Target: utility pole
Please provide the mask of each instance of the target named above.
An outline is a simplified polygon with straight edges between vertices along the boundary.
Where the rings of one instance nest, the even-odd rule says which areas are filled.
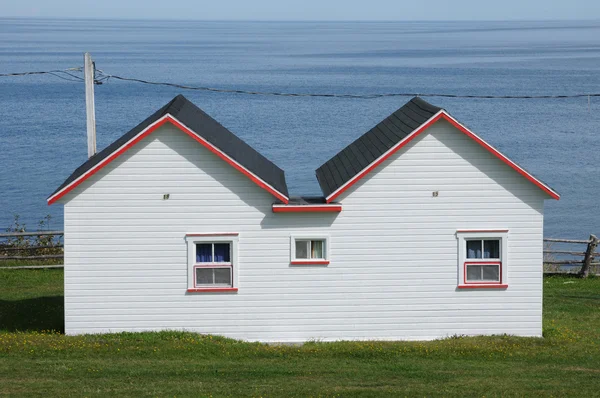
[[[86,106],[87,130],[87,135],[88,157],[89,158],[96,154],[96,133],[95,112],[94,93],[95,71],[95,67],[90,54],[86,52],[84,55],[84,70],[85,84]]]

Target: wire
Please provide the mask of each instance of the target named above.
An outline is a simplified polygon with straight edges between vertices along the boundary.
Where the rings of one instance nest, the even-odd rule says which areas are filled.
[[[62,76],[61,75],[54,72],[48,72],[48,74],[64,80],[75,82],[79,82],[83,79],[77,78],[79,77],[72,75],[76,78],[70,78]]]
[[[70,68],[63,70],[37,71],[28,72],[8,73],[1,73],[0,77],[23,76],[34,75],[41,75],[48,74],[64,80],[79,82],[86,80],[81,77],[69,72],[80,72],[84,68],[78,67],[75,68]]]
[[[600,93],[588,93],[556,95],[473,95],[438,93],[420,93],[402,92],[390,93],[356,94],[312,93],[275,92],[263,91],[254,91],[234,89],[226,89],[202,86],[195,86],[165,82],[159,82],[135,78],[126,77],[104,73],[102,70],[96,69],[95,72],[97,76],[94,80],[95,84],[100,85],[108,82],[111,78],[117,80],[134,82],[151,85],[165,86],[188,90],[206,91],[209,92],[254,95],[289,97],[312,97],[331,98],[354,99],[373,99],[389,97],[433,97],[456,98],[479,99],[547,99],[588,98],[588,102],[591,97],[600,97]],[[76,82],[82,82],[86,79],[69,72],[80,72],[84,69],[81,67],[75,67],[62,70],[40,71],[13,73],[6,73],[0,74],[0,77],[38,75],[48,74],[64,80]]]
[[[236,89],[224,89],[200,86],[194,86],[165,82],[158,82],[135,78],[131,78],[108,74],[98,71],[101,75],[103,79],[107,79],[111,78],[124,81],[129,81],[152,85],[166,86],[189,90],[193,90],[223,93],[230,93],[252,95],[260,95],[290,97],[315,97],[334,98],[357,99],[372,99],[388,97],[434,97],[457,98],[486,99],[554,99],[592,97],[600,97],[600,93],[573,94],[559,95],[469,95],[438,93],[417,93],[403,92],[391,93],[369,94],[344,94],[322,93],[323,94],[307,93],[273,92],[240,90]]]

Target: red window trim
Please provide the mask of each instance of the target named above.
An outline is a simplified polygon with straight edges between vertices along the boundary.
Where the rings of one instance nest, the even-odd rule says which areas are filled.
[[[503,289],[508,288],[508,284],[499,284],[495,283],[497,284],[487,284],[489,285],[479,284],[460,285],[456,288],[461,289]]]
[[[179,128],[182,131],[240,172],[245,175],[252,181],[260,187],[268,192],[285,204],[289,203],[289,199],[252,173],[220,150],[215,146],[199,136],[186,126],[168,113],[167,115],[153,123],[127,143],[72,182],[47,200],[49,206],[51,205],[100,170],[105,166],[163,125],[168,122]]]
[[[329,265],[331,261],[327,260],[294,260],[289,263],[292,265]]]
[[[406,145],[432,125],[441,119],[443,119],[447,121],[460,131],[468,136],[495,156],[512,168],[546,193],[552,198],[558,200],[561,196],[508,158],[461,124],[443,110],[442,110],[422,125],[364,169],[326,198],[327,203],[331,202],[371,171],[390,157],[400,149]]]
[[[187,291],[189,293],[229,293],[238,292],[238,288],[188,288]]]
[[[289,213],[296,212],[294,213],[305,212],[342,212],[342,205],[334,205],[312,206],[305,205],[307,206],[298,205],[300,206],[290,205],[273,205],[272,208],[273,213]]]
[[[493,285],[498,286],[504,286],[502,283],[502,261],[488,261],[482,260],[484,261],[468,261],[464,262],[463,271],[463,286],[469,286],[473,285],[484,286],[489,286]],[[491,281],[485,282],[487,281],[467,282],[467,265],[499,265],[499,281]]]

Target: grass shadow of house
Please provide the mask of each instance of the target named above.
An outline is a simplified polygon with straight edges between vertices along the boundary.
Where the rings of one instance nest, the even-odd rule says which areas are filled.
[[[40,297],[17,300],[0,300],[0,330],[12,332],[21,331],[52,331],[64,332],[64,296],[56,296]]]

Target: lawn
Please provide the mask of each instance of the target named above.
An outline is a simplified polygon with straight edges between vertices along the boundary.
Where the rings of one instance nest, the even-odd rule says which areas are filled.
[[[245,343],[218,337],[176,332],[82,336],[65,336],[60,333],[62,326],[62,270],[0,270],[0,395],[63,396],[253,396],[260,397],[311,396],[315,397],[380,396],[600,396],[600,278],[582,280],[562,277],[545,278],[544,319],[544,338],[521,338],[506,336],[468,338],[460,337],[430,342],[370,342],[308,343],[302,346],[280,346]]]

